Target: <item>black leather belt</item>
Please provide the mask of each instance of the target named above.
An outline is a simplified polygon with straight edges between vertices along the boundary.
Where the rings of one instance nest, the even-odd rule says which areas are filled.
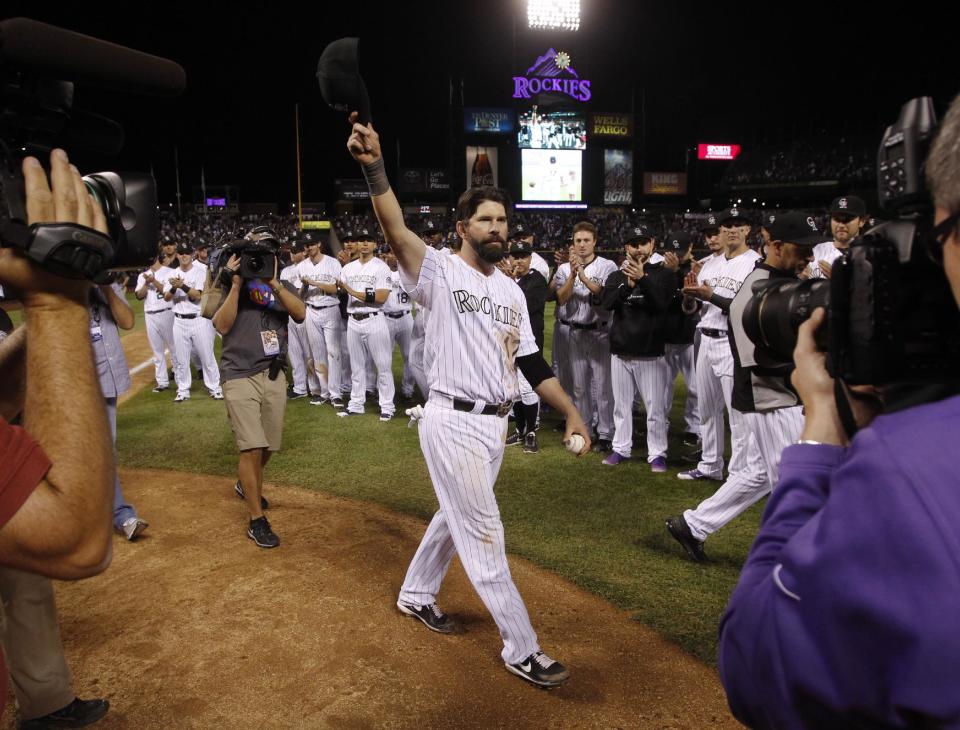
[[[364,320],[370,317],[375,316],[380,314],[380,312],[371,312],[369,313],[350,313],[349,316],[358,321]]]
[[[701,328],[701,333],[706,336],[713,338],[719,338],[726,337],[728,333],[726,330],[719,330],[715,329]]]
[[[575,329],[584,330],[595,330],[606,326],[608,322],[596,322],[589,324],[585,324],[575,323],[560,319],[560,322]]]
[[[171,311],[170,307],[165,309],[155,310],[145,310],[145,314],[153,314],[167,312]]]
[[[401,318],[410,313],[407,311],[402,312],[393,312],[389,313],[385,312],[384,315],[390,318],[397,319]]]
[[[174,313],[176,318],[185,319],[193,319],[197,317],[199,315],[195,314],[186,314]]]
[[[486,405],[480,412],[481,415],[496,415],[502,417],[506,416],[511,410],[513,405],[510,401],[506,403]],[[475,407],[475,402],[468,401],[455,398],[453,400],[453,407],[455,410],[472,413]]]
[[[319,306],[311,304],[307,304],[307,306],[315,310],[323,310],[329,308],[338,306],[338,304],[327,305],[323,306]]]

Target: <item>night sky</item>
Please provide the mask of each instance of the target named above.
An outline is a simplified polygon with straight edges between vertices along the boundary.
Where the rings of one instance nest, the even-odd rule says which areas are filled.
[[[296,196],[294,104],[301,107],[304,200],[333,201],[333,178],[359,176],[345,149],[346,123],[322,103],[314,75],[318,58],[327,41],[346,35],[360,36],[361,68],[373,100],[374,123],[383,136],[389,171],[393,172],[398,155],[402,166],[463,166],[462,138],[449,132],[463,117],[448,111],[451,86],[459,106],[461,83],[466,106],[512,106],[512,76],[523,71],[549,47],[568,51],[579,74],[592,80],[594,96],[588,111],[634,111],[637,115],[636,147],[647,170],[682,170],[686,149],[698,142],[788,142],[816,135],[878,137],[909,97],[932,94],[939,114],[960,87],[948,50],[955,45],[953,22],[927,18],[933,5],[911,4],[920,17],[869,17],[875,5],[855,7],[856,3],[747,5],[583,0],[581,30],[574,34],[527,30],[524,1],[488,0],[483,2],[315,3],[315,10],[295,10],[280,3],[102,4],[82,10],[41,2],[4,4],[3,17],[24,15],[177,61],[187,70],[188,88],[178,100],[138,98],[81,87],[75,103],[122,122],[127,132],[127,144],[119,159],[93,159],[74,154],[84,169],[155,169],[162,203],[174,199],[174,148],[178,149],[185,197],[204,166],[207,184],[239,184],[243,202],[277,202],[286,207]]]

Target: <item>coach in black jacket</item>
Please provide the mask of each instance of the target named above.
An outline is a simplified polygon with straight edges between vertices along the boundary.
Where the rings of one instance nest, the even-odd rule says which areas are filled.
[[[612,385],[614,393],[614,436],[611,453],[602,463],[614,467],[630,457],[632,446],[632,404],[638,390],[644,403],[647,414],[647,433],[648,461],[653,472],[666,472],[667,438],[667,424],[664,404],[667,388],[667,370],[664,358],[664,313],[673,295],[675,283],[673,274],[661,262],[650,263],[656,242],[651,232],[643,225],[631,231],[624,243],[626,257],[620,269],[608,277],[600,294],[601,305],[613,313],[609,333]]]

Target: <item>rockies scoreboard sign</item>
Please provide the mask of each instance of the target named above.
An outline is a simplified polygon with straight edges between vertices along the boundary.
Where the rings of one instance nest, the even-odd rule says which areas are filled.
[[[514,88],[513,99],[528,99],[542,93],[559,93],[570,97],[575,100],[585,102],[591,98],[591,80],[582,79],[571,65],[571,59],[568,53],[550,48],[545,54],[539,57],[523,76],[513,76]]]
[[[633,119],[631,114],[613,113],[595,113],[590,116],[589,137],[604,137],[627,138],[632,137],[633,131]]]
[[[604,205],[617,205],[632,204],[633,200],[632,192],[633,184],[633,164],[631,152],[624,150],[604,150]]]

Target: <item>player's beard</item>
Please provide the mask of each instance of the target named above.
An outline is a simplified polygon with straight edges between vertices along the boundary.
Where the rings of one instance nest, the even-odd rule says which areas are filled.
[[[504,240],[498,236],[490,236],[475,247],[478,256],[487,263],[495,264],[504,258],[506,254],[506,248]]]

